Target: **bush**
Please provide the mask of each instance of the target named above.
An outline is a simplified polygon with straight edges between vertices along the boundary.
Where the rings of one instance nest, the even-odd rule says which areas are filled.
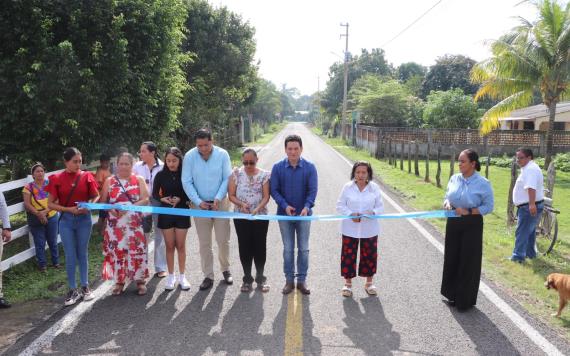
[[[554,156],[552,161],[555,163],[556,170],[564,172],[570,172],[570,153],[562,153]],[[491,161],[490,164],[498,167],[511,168],[512,158],[505,154],[501,157],[491,157]],[[542,168],[544,164],[544,158],[540,157],[536,157],[535,162]],[[486,163],[487,157],[481,157],[482,164]]]

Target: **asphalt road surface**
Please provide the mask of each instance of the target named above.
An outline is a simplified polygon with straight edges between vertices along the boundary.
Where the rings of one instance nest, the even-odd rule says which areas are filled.
[[[339,292],[344,282],[340,276],[340,241],[337,222],[313,222],[311,228],[309,278],[310,296],[303,296],[296,292],[284,297],[280,291],[284,283],[282,268],[282,244],[277,222],[270,222],[266,271],[272,289],[265,294],[257,290],[248,294],[239,291],[242,274],[238,256],[237,239],[232,225],[231,250],[232,271],[235,279],[234,286],[225,286],[215,259],[216,280],[213,289],[204,292],[197,290],[202,278],[199,266],[197,237],[194,227],[189,232],[187,272],[192,287],[190,291],[164,292],[165,280],[153,279],[149,282],[149,293],[143,297],[136,296],[132,284],[126,293],[118,297],[111,296],[105,283],[99,290],[101,298],[58,313],[44,325],[20,340],[8,350],[6,354],[94,355],[107,354],[168,355],[329,355],[532,355],[569,353],[570,345],[543,326],[530,318],[507,296],[497,293],[517,314],[514,319],[480,292],[477,306],[468,312],[459,313],[443,304],[439,293],[443,258],[441,251],[420,232],[422,226],[441,243],[441,237],[423,221],[419,225],[403,220],[381,220],[382,230],[379,240],[379,265],[376,283],[379,293],[378,297],[369,297],[364,290],[362,278],[353,280],[353,298],[343,298]],[[273,163],[284,157],[283,139],[288,134],[295,133],[302,136],[304,144],[303,156],[316,164],[319,176],[319,189],[314,214],[335,214],[335,204],[343,184],[349,180],[350,168],[349,163],[299,122],[289,125],[269,144],[260,151],[260,167],[270,170]],[[386,213],[399,211],[385,199]],[[269,212],[274,213],[277,208],[272,201]]]

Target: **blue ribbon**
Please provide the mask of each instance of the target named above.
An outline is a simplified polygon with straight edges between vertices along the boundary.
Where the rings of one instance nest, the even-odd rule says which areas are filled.
[[[117,210],[153,214],[161,214],[205,218],[234,219],[263,220],[278,221],[278,220],[293,221],[330,221],[359,218],[382,219],[420,218],[424,219],[437,218],[457,217],[453,210],[441,210],[401,213],[390,214],[350,216],[342,215],[322,215],[300,216],[272,215],[255,215],[225,211],[216,211],[176,208],[172,208],[151,206],[144,206],[120,204],[112,204],[90,203],[80,202],[77,206],[91,210],[109,210],[113,209]]]

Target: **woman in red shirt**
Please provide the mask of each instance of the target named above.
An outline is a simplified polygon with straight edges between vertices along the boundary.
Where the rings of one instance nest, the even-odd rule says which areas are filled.
[[[51,176],[48,186],[48,207],[60,212],[59,230],[61,239],[64,247],[66,270],[70,289],[65,300],[66,306],[75,304],[81,297],[85,301],[92,300],[93,296],[88,284],[88,247],[91,234],[92,222],[90,211],[76,206],[80,202],[96,202],[99,198],[97,182],[91,172],[81,170],[82,156],[80,151],[73,147],[65,149],[64,156],[65,171]],[[79,265],[80,275],[81,291],[77,290],[75,273],[77,264]]]

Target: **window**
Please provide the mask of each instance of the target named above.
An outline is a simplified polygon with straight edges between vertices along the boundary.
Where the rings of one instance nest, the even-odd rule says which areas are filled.
[[[535,128],[535,123],[531,121],[524,121],[523,124],[523,129],[526,130],[534,130]]]
[[[553,129],[556,130],[565,130],[565,122],[554,122],[554,124]]]

